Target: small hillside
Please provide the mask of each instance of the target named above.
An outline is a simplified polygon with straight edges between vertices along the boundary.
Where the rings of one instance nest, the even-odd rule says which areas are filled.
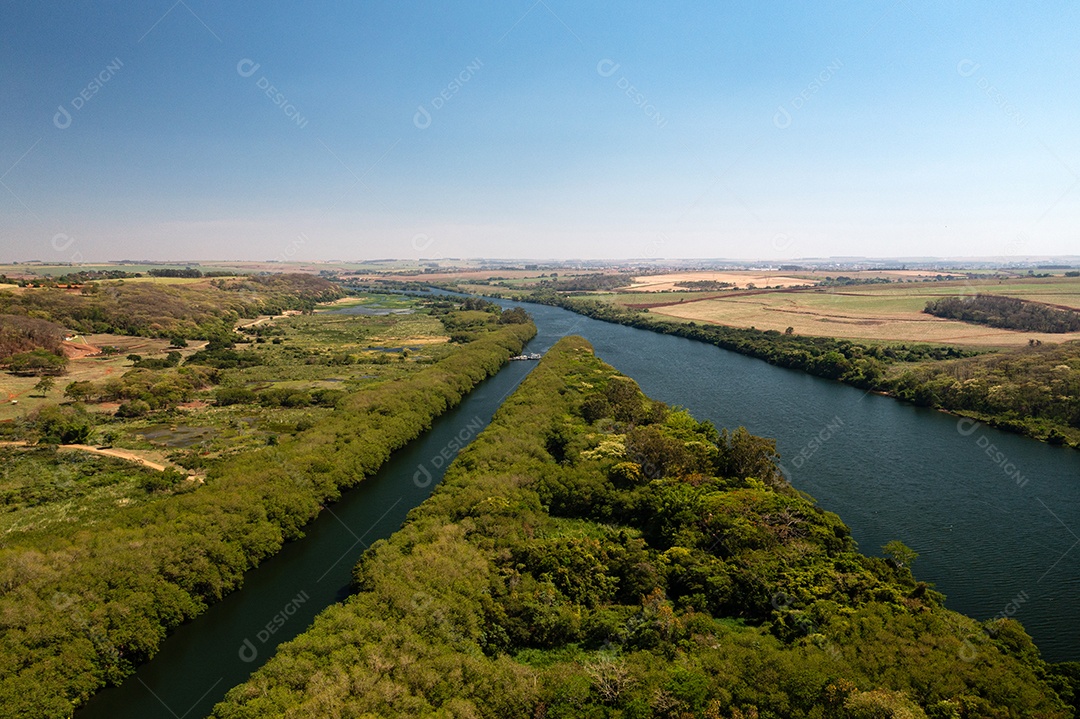
[[[42,318],[80,333],[107,333],[148,337],[167,337],[206,338],[215,334],[230,333],[237,320],[267,314],[279,314],[287,310],[310,310],[318,303],[337,299],[345,295],[338,286],[322,278],[299,273],[206,280],[197,284],[179,284],[124,280],[85,284],[80,289],[40,288],[14,294],[0,291],[0,314]]]

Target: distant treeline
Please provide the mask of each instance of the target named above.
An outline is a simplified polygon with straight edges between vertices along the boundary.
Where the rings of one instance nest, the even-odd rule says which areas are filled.
[[[500,409],[488,429],[462,451],[431,498],[411,513],[403,529],[368,550],[355,570],[356,595],[322,612],[308,631],[280,647],[272,659],[214,709],[216,719],[360,717],[728,718],[841,719],[956,719],[1071,716],[1076,667],[1047,665],[1020,624],[1008,618],[979,623],[943,607],[943,596],[912,576],[909,566],[916,554],[896,541],[885,546],[889,560],[861,555],[842,521],[787,485],[777,469],[774,442],[738,430],[725,431],[645,397],[634,382],[598,360],[581,337],[561,339]]]
[[[298,273],[211,280],[209,286],[197,286],[120,281],[88,284],[78,293],[48,288],[15,294],[0,292],[0,313],[42,318],[82,333],[108,333],[167,338],[179,337],[204,339],[231,332],[237,320],[267,314],[278,314],[286,310],[311,310],[318,303],[345,296],[340,287],[322,278]]]
[[[31,284],[39,286],[50,286],[80,284],[93,281],[138,278],[142,277],[142,273],[120,270],[82,270],[52,277],[43,277],[19,281],[24,285]]]
[[[536,283],[536,287],[558,291],[586,291],[611,290],[630,285],[634,279],[634,275],[622,273],[593,273],[563,278],[543,279]]]
[[[203,272],[196,268],[187,267],[182,269],[176,268],[153,268],[148,270],[148,275],[152,277],[177,278],[225,277],[233,276],[239,273],[228,271],[215,271]]]
[[[697,291],[716,291],[735,287],[735,284],[731,282],[725,282],[710,280],[688,280],[675,282],[675,287]]]
[[[1052,307],[1044,304],[1009,297],[987,294],[978,294],[970,297],[946,297],[929,301],[923,311],[934,316],[999,328],[1046,333],[1064,333],[1080,331],[1080,312]]]
[[[73,709],[106,684],[118,682],[155,654],[168,632],[240,586],[244,573],[280,549],[284,541],[297,538],[322,507],[377,470],[390,454],[418,436],[484,378],[494,373],[536,333],[533,324],[495,324],[487,333],[442,360],[398,382],[387,383],[340,398],[333,413],[308,429],[264,449],[235,455],[210,468],[205,484],[146,505],[125,508],[90,526],[7,537],[0,553],[0,706],[4,717],[27,719],[69,719]]]

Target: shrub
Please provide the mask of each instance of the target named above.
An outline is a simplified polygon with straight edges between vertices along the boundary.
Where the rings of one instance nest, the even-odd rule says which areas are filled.
[[[146,402],[140,399],[136,399],[121,404],[116,411],[116,416],[124,418],[137,418],[146,416],[151,410],[150,405]]]

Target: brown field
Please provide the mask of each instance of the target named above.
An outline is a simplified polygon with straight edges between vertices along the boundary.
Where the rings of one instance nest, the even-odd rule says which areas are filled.
[[[546,270],[508,270],[449,270],[442,272],[382,275],[376,274],[357,274],[354,279],[362,281],[390,280],[404,282],[421,282],[455,280],[527,279],[537,278],[550,273]],[[559,277],[566,277],[587,274],[594,274],[599,271],[572,271],[562,270],[558,271]]]
[[[1080,339],[1080,333],[1050,334],[999,329],[934,317],[921,312],[927,301],[938,297],[981,292],[1012,296],[1059,306],[1080,309],[1080,279],[1059,277],[1040,280],[911,283],[797,290],[741,292],[722,297],[706,292],[706,299],[695,300],[691,297],[672,304],[670,299],[648,307],[652,313],[685,320],[782,331],[789,327],[799,334],[877,341],[923,342],[987,347],[1008,347],[1026,345],[1031,338],[1051,344]]]
[[[745,271],[692,271],[639,276],[625,291],[647,292],[679,290],[675,283],[690,281],[705,281],[728,282],[735,284],[739,288],[746,288],[748,284],[753,284],[757,287],[772,286],[789,287],[816,284],[815,280],[780,273]]]

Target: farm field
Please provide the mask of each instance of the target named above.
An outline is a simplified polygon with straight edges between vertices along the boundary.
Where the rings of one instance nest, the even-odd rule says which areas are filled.
[[[998,329],[930,316],[921,312],[929,299],[982,292],[1003,295],[1080,310],[1080,278],[1053,277],[1028,280],[964,280],[927,283],[902,283],[793,290],[686,294],[636,298],[633,294],[601,295],[597,297],[619,304],[649,309],[652,313],[682,320],[782,331],[789,327],[797,334],[875,341],[921,342],[989,347],[1009,347],[1025,345],[1032,339],[1052,344],[1080,338],[1080,333],[1048,334]]]
[[[217,385],[261,391],[275,389],[352,391],[367,384],[405,376],[417,365],[435,361],[449,354],[448,336],[439,320],[426,312],[403,315],[361,317],[348,311],[352,307],[384,308],[413,313],[419,308],[416,300],[399,296],[366,293],[327,305],[315,315],[301,316],[293,309],[281,315],[242,319],[234,326],[254,342],[249,346],[263,359],[255,366],[220,370]],[[178,352],[184,360],[207,346],[204,340],[191,339],[184,348],[171,347],[171,340],[106,333],[71,335],[61,346],[69,361],[65,372],[45,391],[37,387],[40,377],[0,372],[0,423],[21,422],[44,408],[66,402],[65,388],[74,383],[122,382],[133,367],[129,354],[160,362],[170,352]],[[198,440],[203,449],[223,450],[265,441],[268,432],[280,431],[328,410],[317,407],[284,408],[206,406],[213,397],[212,389],[174,406],[169,424],[178,425],[209,423],[217,428]],[[111,418],[121,403],[101,400],[85,404],[87,411],[112,425],[118,446],[142,452],[168,445],[169,437],[145,438],[139,430],[162,421],[154,418],[122,420]],[[140,278],[125,281],[180,285],[210,282],[206,279],[170,278]],[[405,362],[401,352],[412,356]]]
[[[738,288],[746,289],[751,284],[757,287],[789,287],[816,284],[816,281],[797,276],[765,272],[717,271],[702,271],[698,272],[681,272],[639,276],[625,290],[635,292],[658,292],[679,290],[678,282],[699,282],[703,281],[732,283]]]

